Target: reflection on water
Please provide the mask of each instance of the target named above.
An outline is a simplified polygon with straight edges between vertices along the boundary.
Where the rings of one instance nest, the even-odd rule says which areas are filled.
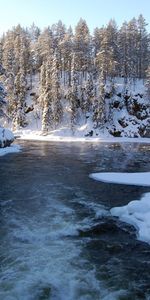
[[[150,257],[150,246],[136,240],[135,229],[112,218],[108,210],[114,206],[122,206],[135,199],[140,199],[143,193],[149,192],[149,188],[143,187],[116,185],[96,182],[88,177],[89,173],[107,171],[131,172],[140,171],[149,171],[149,145],[129,144],[116,144],[64,143],[20,142],[23,149],[21,153],[8,155],[0,158],[0,260],[1,264],[0,299],[12,300],[53,299],[61,300],[118,299],[150,299],[150,291],[149,287],[150,277],[149,265]]]

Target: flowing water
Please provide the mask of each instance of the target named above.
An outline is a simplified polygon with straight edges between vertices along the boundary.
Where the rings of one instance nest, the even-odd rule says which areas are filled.
[[[97,182],[88,177],[91,172],[124,172],[149,171],[150,163],[149,164],[150,145],[133,144],[79,143],[20,142],[22,148],[21,152],[0,157],[0,300],[40,300],[44,299],[59,300],[110,300],[114,299],[127,300],[150,299],[150,246],[137,240],[135,231],[132,227],[122,223],[110,215],[110,208],[124,205],[133,200],[142,198],[142,194],[150,191],[149,187],[126,186]]]

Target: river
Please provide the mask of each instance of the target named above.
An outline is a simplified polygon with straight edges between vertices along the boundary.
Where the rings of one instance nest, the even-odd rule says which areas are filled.
[[[144,193],[150,192],[150,188],[142,187],[119,185],[97,182],[89,178],[89,174],[95,172],[140,172],[149,171],[150,167],[149,159],[150,151],[150,145],[125,143],[119,144],[97,143],[29,142],[19,141],[23,151],[0,157],[0,300],[42,300],[46,299],[57,300],[131,300],[150,299],[150,245],[137,240],[135,229],[128,225],[112,217],[109,212],[112,207],[125,205],[130,201],[140,199]]]

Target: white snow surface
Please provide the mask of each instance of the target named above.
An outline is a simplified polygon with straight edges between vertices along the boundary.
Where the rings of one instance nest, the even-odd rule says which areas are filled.
[[[20,151],[21,149],[22,148],[18,145],[11,145],[11,146],[3,148],[0,148],[0,156],[1,156],[11,153],[16,153]]]
[[[120,184],[132,185],[143,186],[150,186],[150,172],[129,173],[123,173],[115,172],[117,173],[110,172],[111,173],[107,172],[103,173],[94,173],[90,174],[90,177],[96,180],[104,182]]]
[[[117,217],[122,221],[134,226],[137,230],[137,238],[142,241],[144,241],[150,244],[150,193],[145,193],[147,194],[144,194],[141,200],[137,200],[131,201],[128,205],[121,207],[116,207],[111,209],[110,212],[113,216]]]
[[[63,114],[61,122],[56,130],[52,130],[46,135],[42,135],[42,109],[38,98],[40,94],[39,87],[39,74],[35,74],[32,79],[32,89],[27,91],[26,100],[26,104],[28,108],[35,108],[26,114],[26,118],[27,124],[26,128],[17,130],[14,134],[22,139],[48,141],[84,141],[97,142],[101,141],[112,142],[133,142],[139,142],[150,143],[150,138],[145,138],[141,139],[140,136],[140,132],[144,132],[145,137],[148,137],[148,133],[145,134],[146,129],[149,128],[150,120],[148,117],[139,118],[135,115],[129,113],[126,107],[123,96],[125,87],[123,78],[114,78],[115,90],[115,95],[110,99],[106,99],[106,119],[108,119],[104,129],[102,128],[95,128],[95,125],[93,121],[93,109],[89,112],[85,113],[78,109],[77,114],[77,121],[72,131],[71,120],[71,109],[69,103],[63,95],[61,101],[63,109]],[[142,103],[147,107],[148,107],[149,99],[147,99],[145,92],[145,87],[143,81],[137,79],[136,82],[130,82],[129,87],[127,84],[126,88],[133,101],[133,97],[139,104]],[[109,111],[112,104],[117,101],[119,103],[119,107],[113,109],[111,113],[112,120],[109,120]],[[111,82],[108,79],[105,89],[105,93],[110,93],[112,86]],[[13,127],[10,121],[9,122],[5,119],[2,124],[5,127],[12,129]],[[120,132],[120,138],[113,137],[113,131]],[[66,90],[64,86],[62,94],[66,95]],[[148,108],[144,112],[149,116]],[[119,93],[123,94],[121,98],[119,97]],[[31,95],[36,94],[36,99]],[[124,124],[122,128],[120,121]],[[94,85],[97,85],[96,81]]]
[[[150,244],[150,193],[145,193],[141,200],[137,200],[131,201],[128,205],[121,207],[115,207],[110,210],[111,215],[117,217],[122,221],[134,226],[137,230],[137,236],[139,240],[144,241]],[[115,183],[120,184],[133,185],[150,186],[150,172],[140,172],[138,173],[94,173],[90,174],[90,177],[96,180],[104,182]]]
[[[2,142],[6,140],[12,140],[13,141],[14,140],[14,136],[12,132],[8,129],[1,127],[0,128],[0,141]]]
[[[15,131],[14,133],[15,137],[16,137],[23,140],[33,140],[42,141],[69,142],[95,142],[120,143],[126,143],[124,142],[131,143],[137,143],[150,144],[150,138],[142,138],[138,137],[138,138],[118,137],[114,137],[103,134],[99,134],[97,137],[95,134],[91,137],[85,137],[83,134],[84,129],[82,125],[73,135],[72,131],[68,128],[66,127],[51,131],[49,134],[45,135],[41,132],[43,131],[27,129]]]

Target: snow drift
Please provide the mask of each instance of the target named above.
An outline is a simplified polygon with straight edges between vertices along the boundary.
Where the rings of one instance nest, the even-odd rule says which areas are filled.
[[[113,216],[117,217],[122,221],[130,224],[134,226],[137,230],[137,236],[139,240],[144,241],[150,244],[150,193],[145,193],[141,200],[137,201],[138,200],[132,201],[127,205],[122,207],[116,207],[111,209],[110,211]]]
[[[10,130],[3,128],[0,127],[0,148],[6,147],[11,145],[11,144],[14,140],[14,136],[12,132]]]

